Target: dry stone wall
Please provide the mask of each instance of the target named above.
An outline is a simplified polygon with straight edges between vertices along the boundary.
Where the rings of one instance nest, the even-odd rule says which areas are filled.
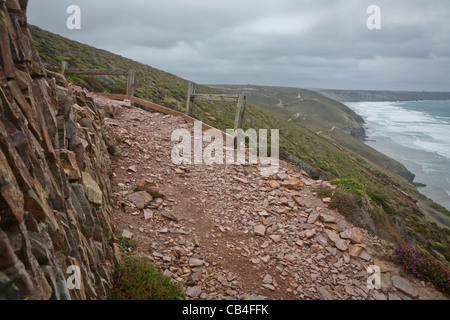
[[[120,258],[120,253],[114,241],[114,229],[110,219],[111,213],[110,161],[103,135],[104,111],[96,108],[94,101],[79,88],[69,85],[61,75],[46,71],[40,61],[27,28],[26,11],[28,0],[0,0],[0,299],[104,299],[112,282],[112,270]]]

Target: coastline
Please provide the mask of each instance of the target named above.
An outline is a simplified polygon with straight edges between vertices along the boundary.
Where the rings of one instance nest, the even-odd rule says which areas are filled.
[[[423,184],[424,186],[419,186],[415,185],[419,193],[439,204],[445,207],[441,202],[445,202],[445,200],[450,200],[450,196],[446,193],[444,189],[431,180],[429,176],[425,171],[420,163],[403,158],[402,160],[396,159],[392,156],[392,153],[397,151],[398,149],[393,150],[378,140],[375,142],[371,141],[365,143],[371,147],[396,160],[402,163],[406,167],[408,171],[412,173],[415,177],[412,183],[415,184]]]
[[[363,140],[365,144],[393,159],[397,160],[405,166],[407,170],[415,176],[411,183],[415,185],[419,193],[450,211],[450,195],[448,192],[448,177],[445,173],[440,175],[436,167],[440,164],[444,164],[443,168],[439,168],[441,172],[445,172],[445,164],[449,159],[429,152],[425,150],[420,150],[401,145],[393,141],[393,137],[382,131],[383,127],[379,126],[377,122],[368,120],[366,116],[355,107],[352,102],[343,102],[346,105],[365,120],[364,128],[366,132],[366,139]],[[433,218],[450,228],[450,219],[443,214],[433,210],[432,214],[427,211]],[[437,214],[443,218],[437,220]]]

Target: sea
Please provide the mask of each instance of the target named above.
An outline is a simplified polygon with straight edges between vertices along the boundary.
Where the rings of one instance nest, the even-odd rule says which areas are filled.
[[[427,186],[417,188],[420,192],[437,203],[450,210],[450,100],[444,101],[417,101],[395,102],[351,102],[344,104],[363,117],[366,122],[365,128],[368,138],[366,144],[386,155],[402,163],[410,171],[417,176],[414,181]]]

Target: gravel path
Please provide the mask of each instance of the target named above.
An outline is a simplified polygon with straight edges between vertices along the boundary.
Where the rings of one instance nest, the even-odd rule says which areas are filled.
[[[430,286],[412,278],[407,278],[412,287],[411,292],[403,292],[398,288],[393,288],[391,278],[401,271],[396,265],[384,258],[388,245],[382,240],[354,227],[336,212],[327,208],[327,199],[319,199],[314,192],[317,187],[330,183],[313,180],[291,164],[281,161],[278,175],[261,177],[259,165],[174,165],[171,160],[171,153],[175,143],[170,140],[174,129],[186,129],[193,135],[193,125],[187,124],[183,118],[149,112],[100,97],[95,97],[96,103],[107,110],[114,109],[115,117],[106,121],[108,135],[114,139],[121,151],[120,155],[111,157],[114,170],[112,182],[116,206],[114,219],[118,232],[137,240],[137,247],[133,254],[147,257],[158,265],[165,274],[183,285],[190,299],[337,299],[341,300],[382,299],[443,299],[444,297]],[[375,263],[381,267],[383,290],[369,290],[366,283],[370,275],[366,269]],[[154,196],[152,202],[135,189],[139,185],[150,185]]]

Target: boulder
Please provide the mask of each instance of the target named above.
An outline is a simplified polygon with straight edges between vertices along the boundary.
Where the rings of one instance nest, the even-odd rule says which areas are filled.
[[[148,203],[150,203],[153,199],[153,197],[145,191],[142,191],[134,193],[128,195],[128,199],[139,209],[144,209]]]

